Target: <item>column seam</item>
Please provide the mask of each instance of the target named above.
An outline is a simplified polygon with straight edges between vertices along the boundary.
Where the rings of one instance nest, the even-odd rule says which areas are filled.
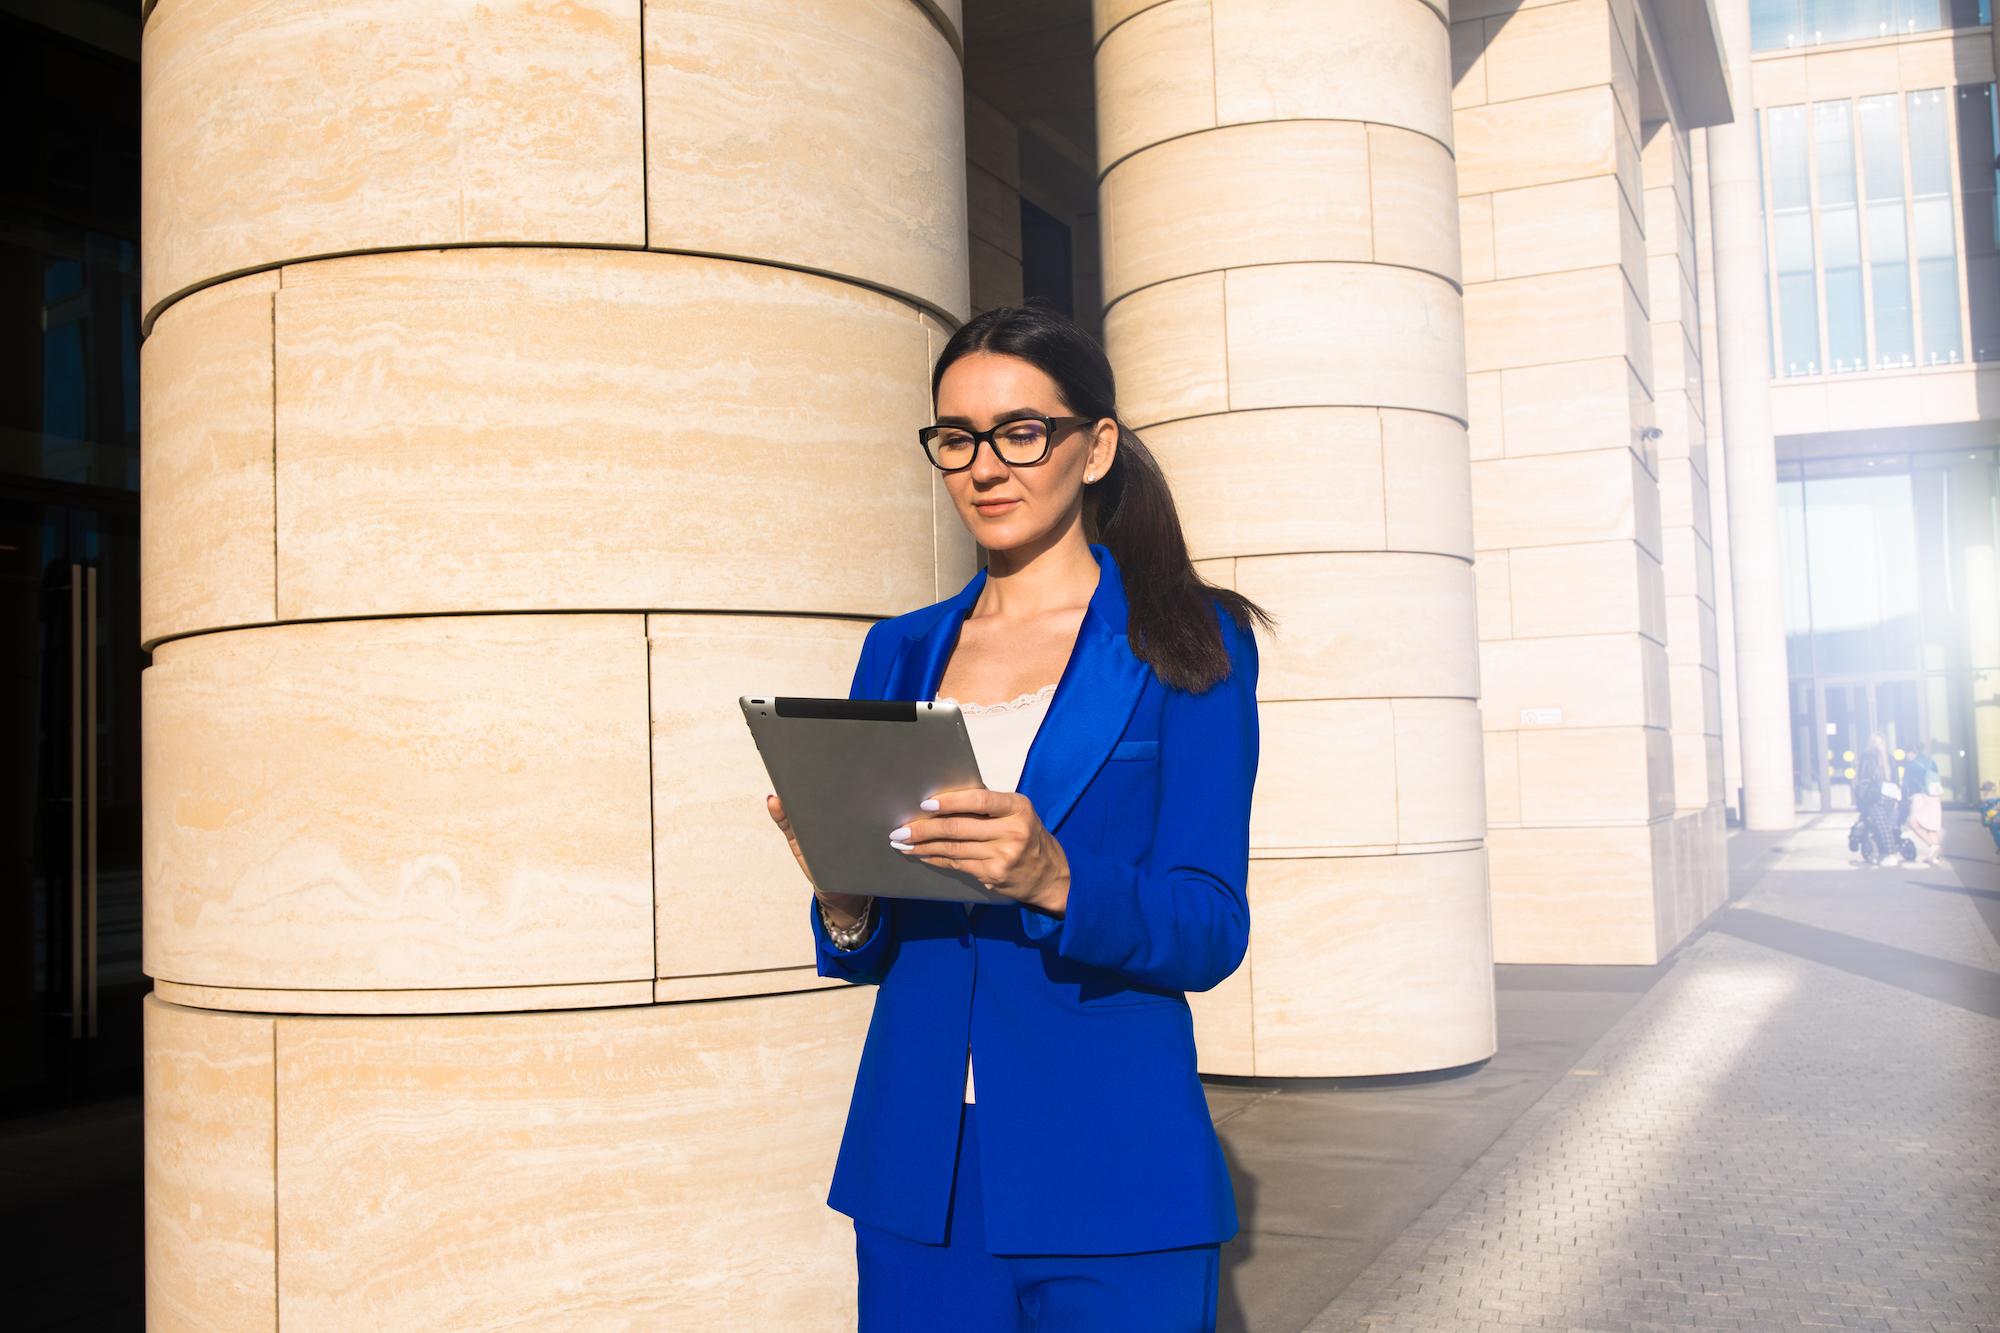
[[[650,174],[648,150],[645,37],[648,0],[639,0],[638,44],[641,175],[642,228],[640,242],[642,248],[650,247]]]
[[[1451,146],[1429,132],[1393,122],[1379,121],[1357,116],[1293,116],[1289,117],[1274,117],[1219,123],[1161,137],[1124,153],[1102,166],[1096,174],[1100,184],[1116,167],[1142,154],[1166,144],[1207,134],[1213,134],[1248,126],[1310,124],[1352,124],[1364,126],[1377,126],[1405,132],[1424,138],[1439,146],[1455,162],[1455,152]],[[1605,176],[1612,172],[1592,173]]]
[[[273,567],[272,582],[272,617],[275,622],[279,617],[279,553],[278,534],[279,526],[278,447],[278,396],[279,392],[276,291],[270,295],[270,321],[271,343],[270,361],[271,383],[271,440],[272,498],[273,505],[272,538]],[[279,282],[282,287],[282,269],[279,269]]]
[[[1246,269],[1285,266],[1325,266],[1340,265],[1411,272],[1435,279],[1449,286],[1463,298],[1464,290],[1463,284],[1435,271],[1412,264],[1384,262],[1357,258],[1305,258],[1241,262],[1219,268],[1199,270],[1150,281],[1123,291],[1104,305],[1107,312],[1115,305],[1138,293],[1180,281]],[[1551,274],[1537,274],[1524,276],[1558,276],[1562,274],[1591,271],[1587,269],[1556,270]],[[1608,264],[1595,267],[1609,268]]]

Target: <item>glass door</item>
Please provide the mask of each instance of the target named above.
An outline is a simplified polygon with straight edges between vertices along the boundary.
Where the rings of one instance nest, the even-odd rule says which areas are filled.
[[[1861,756],[1872,733],[1881,732],[1889,750],[1892,767],[1901,755],[1923,747],[1927,738],[1920,684],[1915,675],[1874,675],[1860,679],[1820,678],[1817,691],[1819,708],[1817,727],[1820,736],[1819,797],[1823,809],[1854,809],[1853,787]],[[1800,808],[1808,808],[1812,794],[1808,788]]]
[[[0,749],[0,913],[5,913],[0,960],[0,1025],[7,1057],[0,1065],[0,1104],[10,1109],[135,1087],[140,1065],[140,1000],[148,987],[141,966],[139,694],[137,511],[130,499],[11,488],[0,489]]]

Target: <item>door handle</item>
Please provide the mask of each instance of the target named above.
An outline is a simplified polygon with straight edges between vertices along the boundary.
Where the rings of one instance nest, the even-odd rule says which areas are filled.
[[[87,1037],[98,1037],[99,1013],[99,771],[98,717],[99,713],[98,569],[93,565],[85,567],[85,638],[86,712],[85,720],[86,814],[85,843],[86,867],[86,916],[85,939],[87,958]]]
[[[71,834],[70,987],[71,1038],[98,1036],[98,850],[99,832],[97,727],[99,682],[97,642],[97,568],[71,562],[70,571]]]
[[[83,586],[82,565],[70,562],[70,732],[71,736],[70,799],[70,891],[70,1003],[72,1039],[84,1036],[83,985],[83,917],[84,909],[83,824],[84,820],[83,799]]]

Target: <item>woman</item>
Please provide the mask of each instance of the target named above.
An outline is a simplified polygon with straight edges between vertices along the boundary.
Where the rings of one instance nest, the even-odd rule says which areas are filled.
[[[1869,865],[1900,866],[1898,813],[1901,797],[1884,794],[1883,784],[1889,781],[1890,767],[1886,743],[1879,733],[1870,736],[1861,758],[1854,789],[1854,797],[1862,829],[1862,852]]]
[[[989,310],[956,331],[932,371],[936,421],[919,440],[988,562],[955,596],[870,627],[849,697],[960,701],[986,786],[919,796],[924,814],[885,834],[907,856],[968,872],[1019,905],[978,905],[819,894],[811,912],[821,974],[879,986],[828,1202],[855,1220],[861,1329],[1210,1330],[1216,1315],[1219,1246],[1237,1231],[1233,1191],[1197,1076],[1187,991],[1210,989],[1236,970],[1248,946],[1248,816],[1258,754],[1254,617],[1271,624],[1262,608],[1195,575],[1165,479],[1144,444],[1116,418],[1112,369],[1098,344],[1058,313],[1033,306]],[[776,796],[767,807],[798,851]]]

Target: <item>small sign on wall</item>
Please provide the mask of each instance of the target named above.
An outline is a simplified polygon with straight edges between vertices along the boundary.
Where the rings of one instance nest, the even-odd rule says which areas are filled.
[[[1559,706],[1546,708],[1521,708],[1520,713],[1520,726],[1540,726],[1561,725],[1563,717],[1562,710]]]

